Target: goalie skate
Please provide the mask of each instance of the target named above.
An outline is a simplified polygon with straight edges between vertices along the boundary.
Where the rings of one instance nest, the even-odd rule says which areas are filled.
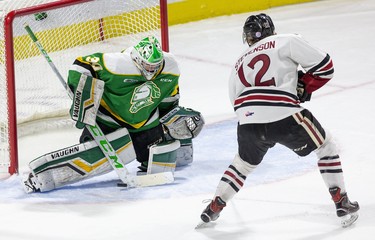
[[[30,173],[26,175],[25,174],[23,181],[23,186],[26,193],[40,192],[40,183],[38,181],[37,177],[32,174],[34,173]]]

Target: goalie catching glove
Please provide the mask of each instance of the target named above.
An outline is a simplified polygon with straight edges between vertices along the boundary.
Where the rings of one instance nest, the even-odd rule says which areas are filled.
[[[70,112],[71,117],[76,123],[76,127],[80,129],[84,128],[86,124],[93,126],[96,124],[96,116],[100,103],[104,89],[104,81],[88,76],[82,73],[80,79],[76,87],[74,87],[74,95]]]
[[[192,109],[178,106],[173,109],[161,118],[160,121],[166,129],[168,135],[173,139],[180,140],[191,139],[195,138],[199,134],[203,127],[205,123],[201,113]]]

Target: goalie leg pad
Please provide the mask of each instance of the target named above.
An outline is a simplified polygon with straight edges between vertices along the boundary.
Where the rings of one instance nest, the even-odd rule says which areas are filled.
[[[193,146],[192,139],[187,139],[185,140],[180,140],[180,147],[177,151],[177,154],[176,167],[180,167],[185,166],[193,162]]]
[[[174,173],[175,168],[176,166],[177,150],[180,146],[180,142],[176,139],[175,141],[159,143],[150,147],[150,152],[148,165],[147,174],[151,174],[163,172],[170,172]]]
[[[32,171],[32,173],[36,178],[36,184],[41,192],[49,191],[73,183],[109,172],[113,170],[111,166],[95,141],[89,141],[46,154],[30,162],[29,166]],[[128,164],[136,158],[132,142],[127,129],[124,128],[107,135],[108,139],[122,161],[122,164]]]

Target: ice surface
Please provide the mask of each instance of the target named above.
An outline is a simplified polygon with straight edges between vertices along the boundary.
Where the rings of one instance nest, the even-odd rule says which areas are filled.
[[[316,240],[327,239],[375,239],[375,191],[372,185],[375,166],[371,149],[375,147],[374,105],[375,87],[375,46],[372,41],[375,36],[375,0],[326,0],[265,10],[273,19],[278,33],[300,33],[311,43],[326,51],[332,56],[335,66],[335,78],[312,96],[312,101],[304,104],[333,135],[340,149],[347,189],[350,198],[359,202],[361,207],[359,219],[356,224],[346,229],[341,228],[328,192],[317,168],[314,153],[302,159],[278,144],[266,156],[263,162],[247,180],[245,186],[226,207],[219,218],[211,227],[198,230],[193,229],[199,221],[199,215],[206,205],[202,200],[211,198],[222,173],[231,162],[236,151],[236,121],[228,100],[227,81],[231,67],[245,47],[242,43],[241,34],[242,25],[249,13],[222,17],[170,27],[170,48],[179,60],[182,74],[180,83],[181,105],[199,110],[205,116],[207,124],[198,138],[194,141],[195,159],[192,165],[176,170],[176,183],[166,186],[126,190],[116,187],[117,177],[112,173],[48,193],[26,195],[20,184],[20,176],[14,176],[0,183],[0,239],[13,240],[25,239],[46,240],[95,240],[138,239],[193,240],[292,239]],[[80,132],[75,129],[62,129],[20,138],[20,149],[21,173],[27,170],[26,165],[28,161],[44,153],[76,143]],[[130,169],[135,171],[136,165],[131,163]]]

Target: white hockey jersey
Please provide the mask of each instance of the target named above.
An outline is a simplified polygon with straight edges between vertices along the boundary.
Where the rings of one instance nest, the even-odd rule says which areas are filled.
[[[255,123],[266,123],[280,120],[302,110],[297,95],[296,89],[298,80],[297,71],[300,66],[307,72],[305,82],[307,92],[311,93],[321,87],[333,77],[333,64],[328,54],[312,46],[304,40],[299,35],[291,34],[281,34],[267,37],[256,43],[247,49],[240,57],[236,63],[232,71],[229,82],[229,92],[230,100],[238,117],[240,124]]]

